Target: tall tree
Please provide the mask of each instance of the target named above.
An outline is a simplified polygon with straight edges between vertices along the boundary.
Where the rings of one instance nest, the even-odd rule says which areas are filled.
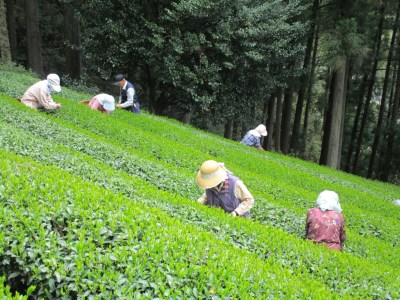
[[[349,36],[355,38],[357,30],[357,25],[355,21],[352,17],[354,12],[354,2],[341,0],[336,2],[336,20],[333,30],[329,35],[332,40],[328,43],[339,43],[339,49],[336,49],[336,53],[331,53],[336,56],[333,77],[332,75],[331,94],[330,98],[332,102],[328,109],[329,118],[325,121],[330,122],[327,127],[328,132],[324,132],[324,135],[328,135],[325,139],[321,153],[326,153],[326,165],[340,170],[341,155],[342,135],[344,117],[343,113],[346,101],[347,85],[347,77],[349,57],[351,56],[355,40],[350,40]],[[324,158],[320,161],[324,162]]]
[[[75,18],[74,13],[74,9],[71,3],[66,3],[68,4],[64,4],[64,30],[65,42],[66,72],[71,78],[76,79],[80,78],[82,61],[80,47],[81,49],[80,32],[80,26],[79,21]]]
[[[25,17],[27,37],[27,41],[28,67],[32,69],[35,72],[42,75],[43,73],[42,47],[41,38],[39,27],[39,15],[38,0],[25,0]]]
[[[312,56],[310,68],[310,78],[308,82],[307,89],[306,105],[304,114],[304,118],[302,130],[302,134],[301,141],[302,141],[301,148],[301,153],[304,158],[305,154],[308,134],[309,123],[311,106],[312,106],[312,98],[313,89],[315,78],[315,73],[317,62],[317,58],[319,38],[319,28],[318,23],[315,32],[315,39],[314,37]],[[319,17],[316,18],[319,19]]]
[[[232,139],[233,127],[233,120],[231,119],[232,120],[227,120],[224,127],[224,137],[228,139]]]
[[[9,38],[9,37],[6,14],[6,8],[4,0],[0,0],[0,51],[1,61],[7,63],[7,62],[11,62],[11,54]]]
[[[272,148],[272,144],[274,132],[275,114],[276,103],[277,101],[276,93],[273,93],[270,98],[268,104],[268,114],[267,112],[268,117],[266,123],[267,130],[268,134],[267,138],[264,141],[264,148],[270,151]]]
[[[396,12],[396,16],[393,25],[392,36],[387,61],[384,82],[383,86],[379,114],[377,123],[375,131],[374,141],[373,142],[369,164],[367,175],[367,178],[370,178],[373,174],[376,155],[379,145],[380,137],[382,136],[383,132],[382,126],[386,107],[386,96],[388,89],[391,67],[392,59],[395,45],[396,37],[399,24],[398,24],[400,12],[400,4],[398,3]]]
[[[379,178],[382,180],[387,181],[392,169],[393,171],[392,160],[393,156],[396,132],[396,127],[397,121],[399,117],[400,97],[400,65],[398,65],[397,70],[397,75],[395,91],[393,102],[391,109],[391,113],[389,123],[387,143],[386,151],[383,169],[381,173]],[[398,58],[400,54],[400,38],[399,40],[397,54]]]
[[[358,93],[358,99],[356,111],[353,123],[352,131],[346,158],[344,170],[347,172],[351,172],[351,161],[354,150],[357,133],[357,131],[361,114],[365,92],[366,87],[368,79],[368,75],[369,74],[365,73],[362,80]]]
[[[300,85],[298,93],[298,97],[293,125],[292,135],[290,143],[290,149],[297,153],[299,152],[298,146],[299,147],[300,128],[301,119],[303,111],[304,102],[310,78],[310,65],[312,61],[312,55],[315,35],[316,25],[318,21],[318,11],[320,0],[312,0],[313,4],[311,8],[310,19],[310,28],[307,39],[306,47],[303,64],[303,68],[306,72],[301,76],[300,81]]]
[[[378,64],[379,59],[379,55],[381,48],[381,41],[382,37],[383,27],[385,16],[385,11],[387,4],[387,0],[385,0],[380,4],[379,15],[379,22],[377,30],[375,37],[374,45],[373,58],[373,65],[370,73],[367,94],[365,102],[363,114],[360,127],[359,132],[357,139],[355,154],[353,162],[352,172],[357,174],[358,170],[358,165],[361,148],[362,145],[364,132],[369,111],[369,107],[371,102],[373,90]]]
[[[352,77],[353,73],[354,62],[352,59],[348,58],[346,63],[347,67],[347,69],[345,75],[346,76],[344,80],[345,82],[343,99],[344,105],[342,105],[341,109],[343,110],[340,112],[342,116],[342,122],[340,130],[339,145],[338,150],[339,148],[342,154],[343,152],[343,142],[345,122],[346,110],[347,103],[347,99],[353,83]],[[337,168],[341,168],[341,158],[339,162],[339,167]]]
[[[284,91],[283,87],[278,89],[276,107],[275,130],[276,128],[275,137],[275,150],[279,152],[281,151],[281,134],[282,108],[282,104],[284,96]]]
[[[289,152],[290,129],[292,112],[294,93],[294,89],[293,84],[289,84],[288,88],[285,89],[283,107],[282,112],[281,139],[281,150],[283,154],[288,154]]]
[[[9,38],[11,54],[11,55],[14,60],[17,56],[17,43],[16,22],[15,1],[16,0],[6,0],[5,3],[6,3],[7,15],[7,21]]]
[[[146,61],[143,65],[144,72],[145,76],[146,96],[149,100],[149,108],[151,113],[161,114],[162,110],[159,104],[160,96],[160,85],[162,84],[158,75],[157,67],[157,63],[154,61],[159,61],[161,58],[161,53],[155,53],[152,59],[142,55],[141,57]],[[150,23],[156,23],[160,16],[162,5],[156,1],[152,0],[146,2],[144,10],[144,18]]]
[[[329,143],[329,139],[331,135],[332,118],[333,114],[332,115],[333,99],[333,93],[335,81],[336,72],[331,73],[333,74],[328,74],[326,80],[326,86],[329,86],[328,100],[325,109],[324,113],[323,132],[322,142],[320,155],[319,164],[327,165]]]

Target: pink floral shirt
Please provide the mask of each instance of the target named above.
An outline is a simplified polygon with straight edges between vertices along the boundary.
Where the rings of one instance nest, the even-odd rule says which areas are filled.
[[[346,239],[346,235],[344,223],[344,219],[342,213],[337,211],[323,211],[318,208],[312,208],[307,211],[306,233],[306,237],[316,243],[325,243],[329,249],[335,249],[340,251],[342,248],[342,244]]]

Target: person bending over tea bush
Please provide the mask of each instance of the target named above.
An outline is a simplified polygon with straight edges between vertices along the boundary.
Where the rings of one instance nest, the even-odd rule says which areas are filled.
[[[199,203],[220,208],[222,208],[225,212],[230,213],[234,216],[251,217],[249,212],[253,205],[254,199],[250,192],[241,180],[233,175],[230,171],[226,169],[223,163],[219,163],[213,160],[208,160],[203,163],[195,179],[199,187],[206,190],[198,200]]]
[[[257,148],[257,149],[264,150],[264,149],[261,145],[260,140],[261,136],[267,136],[267,133],[266,126],[262,124],[261,124],[256,127],[256,128],[249,131],[248,131],[242,139],[240,143]]]
[[[61,92],[60,79],[57,74],[49,74],[45,80],[40,81],[36,83],[30,87],[28,89],[24,94],[21,99],[21,103],[25,104],[27,106],[35,109],[39,109],[52,110],[61,108],[61,104],[54,102],[50,94],[54,92]]]
[[[124,109],[131,112],[138,114],[140,114],[140,104],[138,100],[137,94],[134,87],[132,83],[128,82],[123,74],[117,74],[114,79],[114,85],[116,85],[120,88],[120,92],[119,103],[115,106],[118,108]]]
[[[93,110],[98,110],[108,114],[115,110],[115,100],[113,96],[112,95],[104,94],[99,94],[94,96],[88,104],[89,107]]]
[[[325,190],[319,194],[316,203],[317,208],[312,208],[308,210],[305,230],[307,239],[312,240],[316,243],[324,243],[328,248],[341,251],[342,245],[346,240],[346,236],[344,220],[343,216],[341,212],[342,210],[339,202],[339,198],[338,194],[332,191]]]

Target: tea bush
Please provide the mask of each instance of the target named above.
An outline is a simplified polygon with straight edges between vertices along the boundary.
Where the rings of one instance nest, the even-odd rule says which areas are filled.
[[[0,256],[1,270],[5,276],[5,285],[27,296],[29,287],[33,297],[64,298],[210,298],[216,299],[239,298],[399,298],[399,236],[398,232],[399,210],[390,201],[400,193],[399,187],[357,177],[296,159],[267,152],[262,152],[193,128],[175,121],[147,114],[133,115],[120,110],[108,115],[89,110],[75,101],[88,96],[66,89],[72,99],[54,96],[64,107],[54,114],[44,114],[23,106],[12,98],[22,88],[16,79],[22,77],[22,83],[29,85],[37,79],[27,72],[0,69],[8,78],[0,77],[12,89],[0,87],[0,153],[1,171],[0,200],[2,204],[1,224],[2,228],[1,240],[4,246]],[[242,179],[256,198],[251,220],[233,218],[219,210],[202,206],[195,201],[202,192],[194,183],[194,177],[201,163],[207,159],[224,161],[227,167]],[[304,240],[304,226],[306,209],[313,206],[318,193],[326,188],[338,192],[346,220],[348,239],[343,251],[338,253]]]

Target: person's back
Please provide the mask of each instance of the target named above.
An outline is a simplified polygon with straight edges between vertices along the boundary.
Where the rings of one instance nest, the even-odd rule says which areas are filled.
[[[45,79],[34,84],[30,87],[27,90],[24,94],[21,99],[21,102],[27,106],[37,109],[37,108],[41,108],[43,107],[40,102],[41,97],[45,99],[46,96],[47,98],[47,83]]]
[[[62,106],[58,103],[54,102],[51,96],[51,92],[57,92],[61,91],[60,82],[58,75],[54,74],[48,74],[47,79],[38,82],[29,87],[22,97],[20,102],[29,107],[36,109],[44,108],[49,110],[53,109],[57,109]]]
[[[240,179],[236,177],[229,171],[225,167],[223,163],[219,163],[213,160],[208,160],[203,163],[195,179],[199,187],[206,190],[198,200],[199,203],[223,209],[226,212],[236,216],[250,217],[249,211],[252,207],[254,202],[254,198]]]
[[[245,145],[255,147],[261,150],[264,150],[260,143],[260,137],[263,136],[267,136],[267,131],[265,125],[261,124],[254,129],[249,131],[248,131],[242,139],[240,143],[245,144]]]
[[[245,145],[250,146],[256,147],[261,146],[260,142],[260,138],[252,134],[251,131],[248,131],[245,135],[240,142],[240,143]]]
[[[307,217],[306,233],[308,239],[312,240],[316,243],[322,243],[326,244],[328,248],[332,249],[341,250],[342,248],[342,242],[344,242],[346,238],[345,233],[343,216],[341,212],[328,210],[323,212],[320,208],[312,208],[308,210]]]
[[[329,248],[331,249],[342,250],[342,243],[346,241],[346,236],[344,220],[343,216],[341,212],[342,210],[339,202],[339,198],[338,194],[332,191],[325,190],[319,194],[316,203],[316,208],[308,209],[305,229],[306,233],[306,238],[312,240],[316,243],[324,243]]]
[[[240,179],[230,174],[228,174],[224,182],[219,186],[214,188],[206,189],[207,204],[210,206],[218,207],[229,213],[233,212],[240,205],[242,201],[236,196],[235,192],[236,184]],[[250,213],[247,211],[241,216],[246,217],[250,217]]]

